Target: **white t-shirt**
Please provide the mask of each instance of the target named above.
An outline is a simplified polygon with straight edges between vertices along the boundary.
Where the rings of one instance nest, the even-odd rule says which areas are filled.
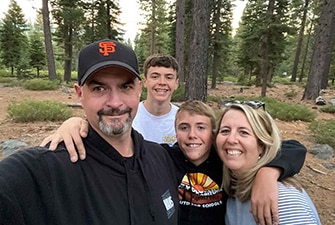
[[[144,139],[158,143],[166,143],[172,146],[176,141],[176,135],[174,125],[175,117],[178,107],[170,103],[172,106],[170,112],[164,115],[160,116],[155,116],[148,112],[144,106],[143,102],[140,102],[139,105],[138,110],[133,122],[133,128],[143,135]]]
[[[319,218],[315,207],[311,200],[305,191],[301,192],[294,187],[290,186],[286,186],[282,183],[278,181],[279,195],[278,201],[279,219],[279,225],[322,225]],[[250,211],[250,201],[245,202],[243,203],[233,198],[228,198],[227,204],[226,221],[226,225],[234,225],[241,224],[256,225],[253,217]]]

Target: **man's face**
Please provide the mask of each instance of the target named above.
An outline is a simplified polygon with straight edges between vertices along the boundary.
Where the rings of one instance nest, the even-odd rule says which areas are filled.
[[[119,136],[131,130],[132,121],[136,114],[141,93],[141,82],[131,73],[124,69],[117,67],[109,67],[98,71],[94,74],[90,76],[83,86],[75,86],[76,91],[85,112],[88,120],[93,128],[100,134],[110,137],[113,136]]]
[[[176,71],[172,68],[160,67],[150,67],[147,72],[146,76],[144,79],[144,85],[147,89],[147,99],[154,99],[157,101],[161,102],[168,101],[170,102],[172,95],[173,91],[177,89],[178,87],[178,82],[177,75]]]

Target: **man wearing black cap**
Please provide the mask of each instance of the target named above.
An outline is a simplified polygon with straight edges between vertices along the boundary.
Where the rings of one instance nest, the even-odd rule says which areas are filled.
[[[78,83],[74,87],[81,102],[89,123],[88,137],[83,141],[87,152],[86,160],[78,162],[74,164],[68,160],[68,154],[63,144],[54,152],[36,147],[14,154],[0,162],[0,224],[85,224],[148,225],[153,224],[162,225],[177,224],[177,191],[175,187],[178,185],[171,160],[165,151],[159,151],[160,145],[143,140],[142,136],[131,128],[132,121],[136,114],[141,92],[141,85],[136,56],[132,50],[119,42],[108,40],[103,40],[87,46],[80,52],[78,66]]]

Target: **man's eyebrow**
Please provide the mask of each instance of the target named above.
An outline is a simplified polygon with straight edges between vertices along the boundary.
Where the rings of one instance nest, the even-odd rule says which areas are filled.
[[[103,85],[103,83],[97,80],[93,79],[88,81],[87,80],[87,85]]]
[[[137,78],[130,78],[128,79],[121,83],[124,84],[134,84],[136,79]]]

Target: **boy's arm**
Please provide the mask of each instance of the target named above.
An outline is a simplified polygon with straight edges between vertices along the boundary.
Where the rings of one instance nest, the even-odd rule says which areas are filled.
[[[280,168],[281,172],[279,179],[280,179],[292,176],[298,173],[301,169],[304,163],[306,155],[307,150],[305,146],[304,146],[299,142],[295,140],[284,140],[286,141],[282,141],[281,149],[278,153],[275,159],[270,162],[267,166],[270,167],[275,167]]]
[[[81,139],[86,137],[88,132],[88,122],[80,117],[72,117],[65,121],[64,121],[62,125],[58,128],[56,132],[49,136],[44,139],[40,145],[41,147],[45,147],[50,142],[49,149],[51,150],[55,150],[60,142],[64,141],[67,149],[70,155],[71,162],[76,162],[78,159],[78,154],[81,160],[85,159],[86,153],[84,145]],[[77,150],[79,151],[77,155]]]
[[[267,224],[279,224],[278,207],[278,193],[277,180],[285,177],[292,176],[300,171],[304,163],[305,158],[307,149],[298,141],[292,140],[287,141],[282,141],[281,151],[278,153],[276,158],[265,167],[261,168],[258,172],[254,181],[252,189],[251,204],[251,211],[254,217],[256,222],[262,225]]]

